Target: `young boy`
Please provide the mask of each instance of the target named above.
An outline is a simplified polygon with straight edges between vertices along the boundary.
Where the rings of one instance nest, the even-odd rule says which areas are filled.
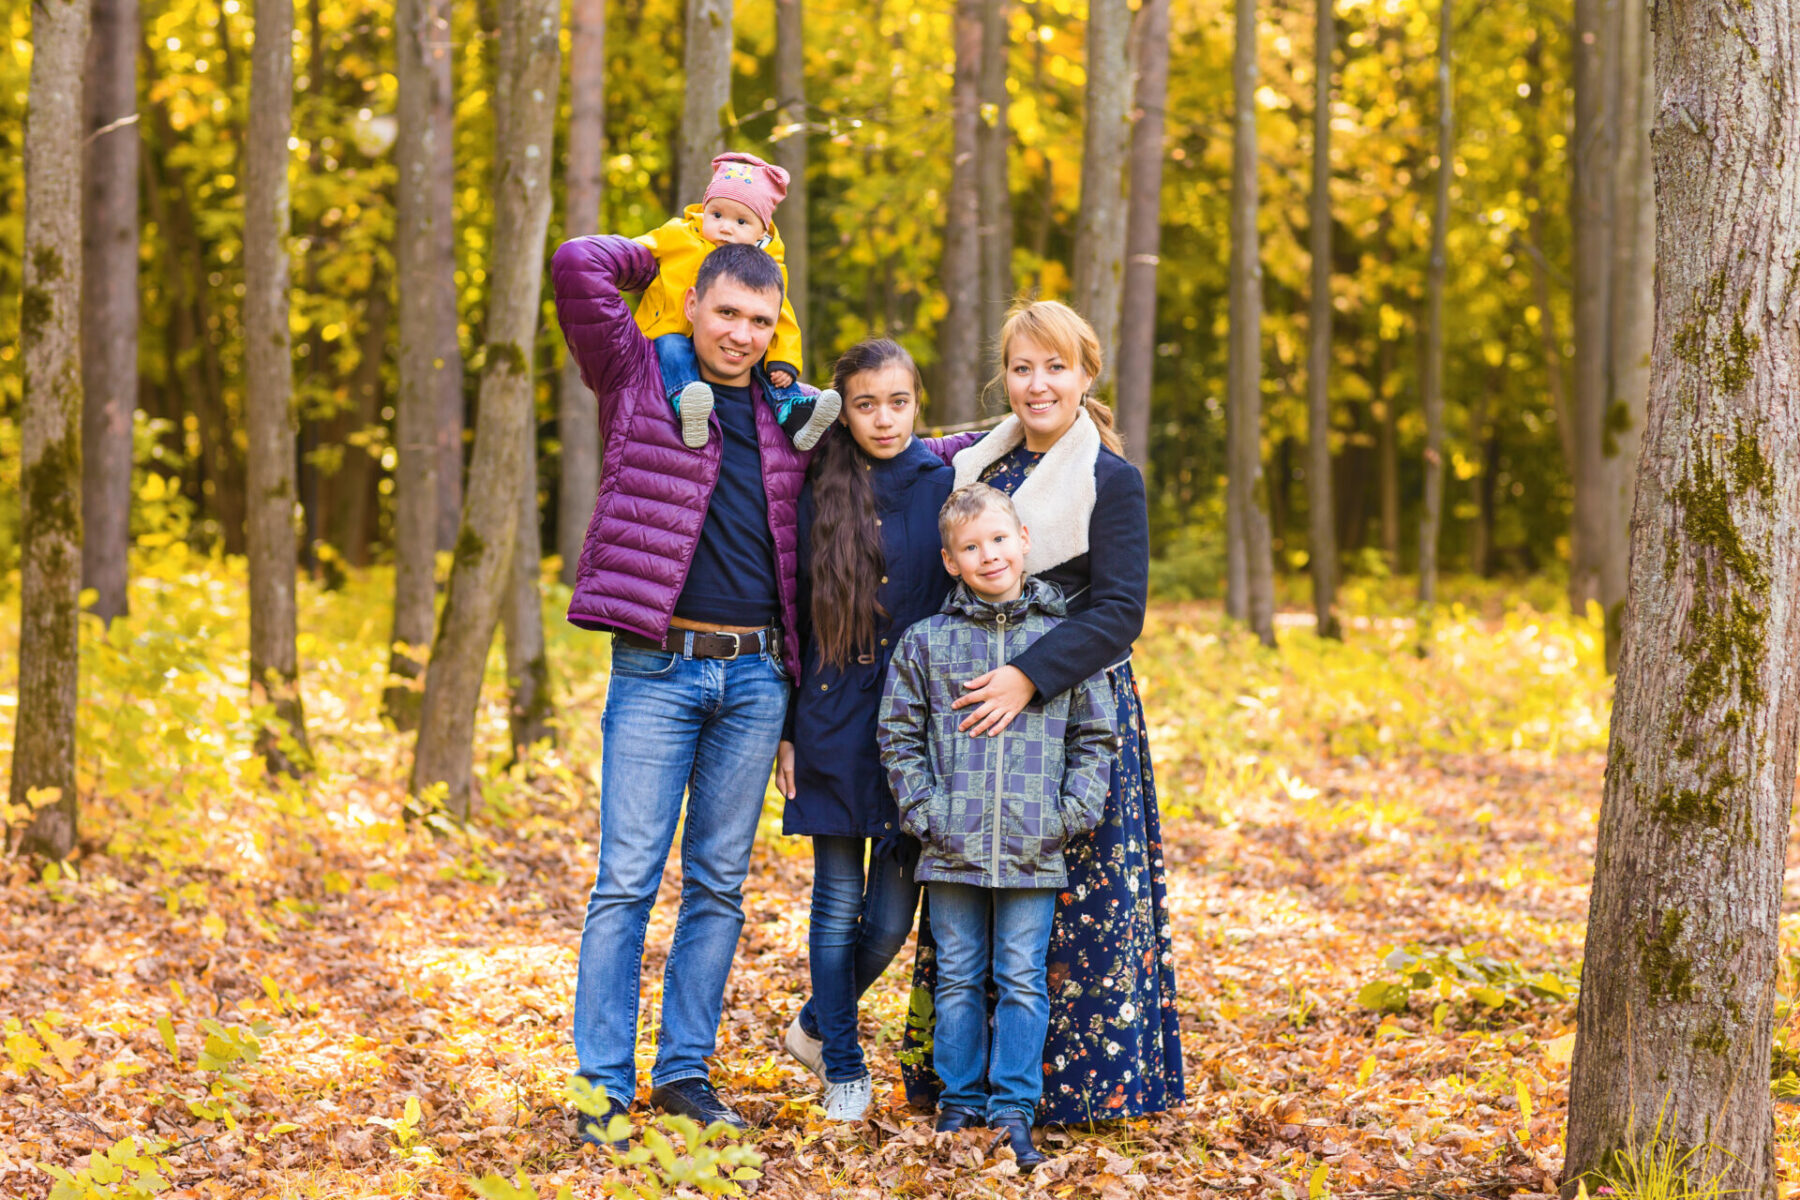
[[[1029,705],[998,735],[976,737],[957,730],[964,713],[950,708],[966,681],[1004,665],[1056,624],[1066,609],[1056,589],[1023,572],[1029,538],[1008,496],[980,482],[954,491],[939,513],[944,566],[959,582],[939,614],[914,625],[901,637],[888,673],[878,740],[905,831],[923,843],[915,878],[927,885],[938,966],[933,1064],[944,1086],[935,1127],[940,1133],[985,1124],[1009,1140],[1021,1169],[1045,1161],[1031,1141],[1031,1123],[1042,1089],[1042,1054],[1049,1018],[1046,957],[1058,890],[1067,882],[1061,848],[1068,838],[1094,830],[1101,818],[1116,741],[1106,680],[1097,676],[1069,691]],[[986,997],[989,969],[998,995],[990,1044]]]
[[[702,381],[690,341],[692,330],[684,311],[685,294],[694,286],[701,261],[719,244],[748,243],[762,247],[781,266],[785,291],[786,276],[782,242],[771,218],[787,191],[788,172],[748,153],[728,152],[713,159],[714,174],[700,204],[687,206],[682,215],[635,239],[650,250],[659,263],[659,275],[643,293],[635,317],[640,330],[655,343],[667,396],[681,422],[684,443],[695,450],[706,445],[714,399],[710,386]],[[830,388],[814,396],[803,394],[796,381],[802,352],[799,330],[792,306],[784,294],[773,339],[762,367],[772,409],[797,450],[810,451],[840,413],[841,399]]]

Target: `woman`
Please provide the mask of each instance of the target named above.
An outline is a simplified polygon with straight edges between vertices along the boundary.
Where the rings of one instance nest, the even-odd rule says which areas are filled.
[[[871,1083],[857,1035],[857,1001],[897,955],[911,931],[920,891],[912,876],[919,845],[899,833],[897,810],[880,763],[875,734],[882,686],[895,641],[909,625],[939,610],[952,583],[941,564],[936,514],[951,490],[952,469],[911,434],[921,383],[908,352],[892,341],[877,338],[855,345],[836,364],[834,385],[843,399],[842,426],[820,445],[798,505],[801,669],[778,758],[777,784],[787,798],[783,832],[813,838],[815,869],[809,948],[813,996],[786,1030],[787,1050],[824,1080],[826,1116],[833,1120],[858,1120],[870,1105]]]
[[[1061,894],[1047,958],[1052,1017],[1044,1054],[1045,1084],[1037,1124],[1077,1123],[1167,1110],[1185,1099],[1159,819],[1144,719],[1130,664],[1132,644],[1141,630],[1147,595],[1149,539],[1145,491],[1141,474],[1122,455],[1111,411],[1088,394],[1102,366],[1099,341],[1087,322],[1064,304],[1042,300],[1016,308],[1000,332],[1003,380],[1012,416],[954,458],[956,487],[979,479],[1010,494],[1032,538],[1025,568],[1063,590],[1069,614],[1065,621],[1003,667],[970,681],[962,727],[974,737],[1002,731],[1035,695],[1054,695],[1101,671],[1111,686],[1120,740],[1101,826],[1064,847],[1070,885]],[[910,1098],[923,1105],[936,1091],[926,1035],[935,970],[927,920],[921,932],[903,1068]]]

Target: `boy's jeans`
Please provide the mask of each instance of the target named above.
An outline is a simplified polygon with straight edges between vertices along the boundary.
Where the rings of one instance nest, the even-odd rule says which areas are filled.
[[[982,1112],[990,1122],[1004,1114],[1017,1114],[1030,1123],[1043,1088],[1042,1060],[1049,1015],[1045,962],[1055,911],[1054,889],[987,888],[931,881],[929,888],[931,926],[937,943],[936,1027],[932,1061],[944,1087],[938,1106],[956,1105]],[[986,996],[989,961],[998,996],[990,1045]]]
[[[715,1049],[723,995],[743,921],[741,894],[791,686],[778,658],[765,655],[707,660],[615,644],[604,711],[598,868],[582,931],[573,1022],[579,1074],[625,1104],[633,1100],[640,976],[646,929],[686,793],[680,908],[665,969],[659,1045],[651,1080],[655,1086],[709,1075],[705,1060]]]
[[[666,396],[679,415],[678,401],[681,392],[687,385],[701,380],[699,365],[690,336],[679,334],[665,334],[654,339]],[[777,388],[768,378],[760,364],[753,369],[779,422],[786,422],[795,404],[809,398],[801,391],[798,378],[786,388]]]
[[[857,1002],[899,953],[911,931],[920,891],[912,877],[912,856],[896,853],[871,860],[865,888],[863,859],[871,841],[862,837],[818,836],[813,838],[815,866],[808,945],[813,994],[801,1014],[802,1028],[822,1039],[826,1081],[841,1084],[868,1074],[857,1032]]]

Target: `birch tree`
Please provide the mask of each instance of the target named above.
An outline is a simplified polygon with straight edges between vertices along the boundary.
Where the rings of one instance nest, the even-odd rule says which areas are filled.
[[[1800,733],[1800,355],[1800,114],[1800,6],[1792,0],[1747,0],[1721,22],[1718,7],[1689,0],[1657,0],[1654,137],[1657,285],[1648,415],[1636,481],[1629,592],[1599,827],[1569,1098],[1564,1186],[1659,1144],[1681,1155],[1694,1194],[1776,1196],[1770,1068],[1783,877]]]
[[[415,793],[443,783],[445,807],[456,818],[466,819],[474,801],[473,754],[474,722],[487,655],[506,598],[529,468],[527,448],[532,416],[532,356],[539,307],[544,247],[551,204],[550,171],[560,66],[560,6],[556,0],[521,0],[503,10],[499,30],[499,59],[494,100],[496,161],[494,234],[488,272],[490,291],[478,417],[467,492],[445,605],[428,665],[412,784]]]

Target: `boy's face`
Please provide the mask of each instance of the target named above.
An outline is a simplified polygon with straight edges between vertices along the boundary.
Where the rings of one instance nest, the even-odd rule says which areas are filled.
[[[948,547],[942,550],[945,568],[952,576],[961,580],[981,599],[994,603],[1006,603],[1021,595],[1025,556],[1029,549],[1029,531],[1000,508],[987,508],[955,527]]]
[[[762,220],[749,208],[739,201],[720,196],[707,201],[703,204],[701,232],[704,238],[715,245],[736,243],[753,244],[761,239],[766,231]]]

